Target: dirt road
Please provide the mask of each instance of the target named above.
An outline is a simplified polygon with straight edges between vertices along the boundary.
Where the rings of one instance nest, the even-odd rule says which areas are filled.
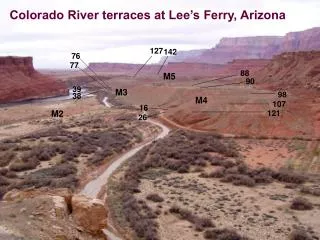
[[[152,142],[164,137],[169,133],[170,129],[164,125],[158,122],[151,120],[147,120],[148,122],[158,126],[161,127],[162,131],[154,140],[147,141],[147,142],[132,149],[125,153],[117,159],[113,161],[111,165],[98,177],[87,184],[81,192],[83,194],[91,198],[97,198],[98,193],[99,193],[103,186],[107,184],[108,180],[113,173],[118,168],[127,160],[135,154],[144,147],[152,143]],[[107,229],[104,229],[104,233],[107,237],[108,239],[113,240],[122,240],[113,233]],[[103,100],[103,104],[107,107],[112,107],[110,106],[112,105],[107,102],[107,98],[106,96]]]
[[[87,196],[92,198],[96,198],[101,189],[107,182],[109,178],[115,170],[119,167],[127,160],[134,155],[140,150],[144,147],[152,143],[153,139],[141,145],[136,147],[130,150],[117,159],[97,178],[88,183],[81,192],[83,194]],[[158,126],[162,128],[162,132],[154,139],[156,140],[165,137],[169,132],[171,130],[164,125],[160,123],[156,122],[152,120],[147,121]]]

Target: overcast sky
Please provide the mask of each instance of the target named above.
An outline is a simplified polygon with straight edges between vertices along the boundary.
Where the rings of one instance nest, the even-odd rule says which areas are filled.
[[[170,1],[158,0],[114,0],[110,1],[86,0],[58,0],[52,1],[34,0],[30,1],[24,0],[1,1],[0,10],[0,55],[34,56],[34,65],[38,68],[65,68],[69,66],[70,52],[80,52],[83,59],[87,62],[101,61],[108,62],[121,62],[144,63],[150,55],[150,47],[166,47],[181,50],[208,48],[214,47],[221,37],[269,35],[283,35],[288,32],[305,30],[320,25],[320,0],[201,0],[174,0]],[[57,10],[67,15],[68,10],[76,10],[96,12],[108,11],[113,12],[150,12],[152,17],[154,12],[171,9],[175,12],[185,12],[196,11],[201,13],[206,9],[216,12],[235,12],[238,19],[243,10],[254,11],[286,12],[286,20],[282,21],[242,21],[238,20],[232,22],[213,20],[139,20],[135,21],[121,20],[103,20],[100,15],[99,20],[83,21],[62,20],[56,21],[14,20],[10,19],[10,12],[15,9],[21,12],[28,10],[40,12]],[[153,58],[154,62],[159,59]]]

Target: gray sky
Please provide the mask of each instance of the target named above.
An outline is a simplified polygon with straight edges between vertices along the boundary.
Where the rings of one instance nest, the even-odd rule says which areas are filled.
[[[144,63],[150,55],[150,47],[159,47],[176,48],[180,50],[184,50],[215,47],[221,37],[269,35],[283,35],[288,32],[299,31],[318,26],[320,22],[320,0],[314,0],[222,0],[199,0],[195,1],[185,0],[164,1],[160,0],[114,0],[110,1],[84,0],[58,0],[52,1],[34,0],[30,1],[24,0],[1,1],[0,10],[0,55],[34,56],[34,65],[38,68],[65,68],[69,67],[71,52],[80,52],[83,59],[87,62],[102,61]],[[68,10],[76,10],[96,12],[108,11],[125,12],[150,12],[152,17],[154,12],[172,10],[176,12],[188,12],[192,10],[202,13],[206,9],[216,12],[235,12],[238,19],[243,10],[253,11],[255,10],[272,12],[277,11],[286,13],[286,21],[239,20],[231,22],[221,20],[140,20],[133,21],[123,20],[105,20],[101,19],[88,21],[80,20],[76,21],[68,20],[47,21],[25,20],[10,20],[10,11],[15,9],[21,12],[28,10],[35,11],[45,11],[49,12],[55,10],[62,12],[66,15]],[[159,58],[154,57],[156,62]]]

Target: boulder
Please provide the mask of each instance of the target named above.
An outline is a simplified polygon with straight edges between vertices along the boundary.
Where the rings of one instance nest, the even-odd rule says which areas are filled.
[[[92,234],[101,234],[102,229],[106,228],[107,224],[107,211],[102,200],[89,198],[83,195],[74,195],[71,200],[72,210],[72,215],[75,222],[77,224],[81,227],[86,231]]]
[[[54,204],[54,209],[55,217],[61,219],[62,219],[68,216],[68,207],[64,197],[58,196],[52,196],[52,200]]]

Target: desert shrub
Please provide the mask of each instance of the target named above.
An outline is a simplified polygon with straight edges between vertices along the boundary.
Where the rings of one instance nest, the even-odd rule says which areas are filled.
[[[57,153],[62,154],[66,153],[68,148],[67,147],[66,145],[62,144],[58,144],[56,145],[55,145]]]
[[[17,178],[17,174],[15,172],[11,171],[6,171],[8,172],[4,175],[8,178]]]
[[[64,162],[67,162],[74,161],[74,159],[80,155],[80,151],[78,147],[73,146],[69,148],[68,148],[65,153],[64,153],[62,158]]]
[[[3,197],[7,191],[7,187],[5,186],[0,186],[0,199],[1,201]]]
[[[211,158],[210,161],[211,165],[216,166],[220,166],[222,162],[223,160],[224,162],[224,158],[222,157],[215,156]]]
[[[299,190],[303,193],[312,195],[316,196],[320,196],[320,187],[314,186],[304,186]]]
[[[210,173],[209,173],[208,177],[215,178],[219,178],[223,177],[225,173],[225,168],[223,167],[221,167],[215,170]]]
[[[295,183],[300,184],[305,182],[306,181],[306,177],[302,175],[297,173],[291,172],[288,170],[281,170],[278,172],[273,173],[272,177],[282,182],[291,183]]]
[[[6,166],[15,158],[16,154],[14,152],[10,151],[7,151],[3,153],[0,153],[0,167],[4,167]]]
[[[85,145],[81,148],[81,152],[86,154],[90,154],[95,152],[96,151],[96,147],[92,145]]]
[[[226,169],[225,173],[228,174],[238,174],[238,167],[236,166],[232,166],[234,167],[231,167],[227,169]]]
[[[287,183],[286,185],[285,183],[285,188],[289,189],[293,189],[297,188],[298,185],[294,183]]]
[[[246,175],[240,174],[228,174],[224,176],[221,181],[224,182],[231,182],[235,185],[242,185],[250,187],[253,187],[255,184],[255,180],[252,178]]]
[[[238,172],[241,174],[247,174],[249,172],[249,168],[246,163],[240,162],[242,163],[239,163],[237,167],[238,167]]]
[[[67,163],[61,163],[63,164],[56,165],[50,168],[41,169],[33,172],[26,176],[21,182],[17,183],[14,187],[21,189],[32,187],[40,188],[45,186],[54,187],[62,187],[74,189],[78,185],[78,180],[76,177],[77,169],[73,164]]]
[[[76,174],[77,172],[77,168],[72,164],[67,163],[63,163],[63,164],[56,165],[50,168],[42,169],[34,172],[33,175],[41,177],[64,177],[71,174]]]
[[[183,165],[178,168],[178,173],[188,173],[189,171],[189,167],[190,169],[189,165]]]
[[[76,176],[72,175],[67,175],[69,176],[58,178],[53,178],[50,183],[50,187],[57,188],[68,188],[74,190],[75,190],[78,184],[78,180]]]
[[[33,158],[28,158],[30,159],[26,159],[23,161],[18,161],[14,162],[9,166],[9,170],[13,171],[17,171],[18,172],[28,170],[35,169],[39,163],[39,161],[37,159]]]
[[[234,185],[245,185],[243,186],[253,187],[256,183],[254,179],[248,176],[244,175],[238,174],[236,179],[232,181]]]
[[[209,174],[205,172],[203,172],[198,175],[200,178],[209,178]]]
[[[105,159],[113,154],[113,152],[109,149],[102,149],[104,150],[100,150],[96,152],[94,156],[88,159],[88,161],[92,164],[98,165],[102,163]]]
[[[154,202],[163,202],[164,200],[161,196],[155,193],[151,193],[153,194],[148,194],[146,198],[147,199]]]
[[[6,168],[0,168],[0,175],[5,176],[9,170]]]
[[[10,184],[9,182],[5,177],[1,176],[0,177],[0,186],[6,186]]]
[[[215,227],[213,226],[215,226],[211,219],[210,219],[206,217],[200,217],[195,215],[190,211],[186,209],[178,207],[179,206],[173,205],[169,210],[169,212],[174,214],[178,215],[181,219],[189,221],[189,222],[194,224],[195,228],[197,231],[201,231],[205,228]]]
[[[294,199],[293,199],[291,203],[290,208],[296,210],[309,210],[313,209],[313,204],[307,199],[303,197],[298,197]]]
[[[52,136],[54,137],[49,137],[48,140],[54,142],[68,142],[69,141],[67,137],[63,136]]]
[[[305,232],[307,231],[301,228],[299,228],[294,230],[290,233],[289,238],[291,240],[311,240],[313,239],[308,232]]]
[[[27,151],[31,150],[31,147],[27,145],[17,145],[12,149],[15,151]]]
[[[246,240],[249,238],[242,236],[236,232],[237,231],[233,229],[223,228],[224,229],[219,229],[207,230],[204,232],[204,236],[206,239],[223,240]]]
[[[195,217],[194,221],[195,229],[198,231],[202,231],[206,228],[210,228],[215,226],[210,218],[204,217]]]
[[[252,178],[254,179],[256,183],[271,183],[273,180],[271,176],[266,174],[259,174],[257,175],[256,175]]]
[[[193,170],[193,172],[202,172],[204,169],[202,167],[198,166],[196,166]]]
[[[190,211],[186,209],[181,208],[177,206],[172,206],[169,210],[170,213],[173,213],[178,214],[181,219],[186,220],[192,223],[194,222],[194,218],[195,218],[191,211]]]
[[[203,167],[207,166],[206,165],[206,160],[201,158],[199,160],[198,158],[195,162],[195,165]]]
[[[154,219],[156,216],[152,211],[145,203],[144,201],[140,202],[141,204],[130,194],[127,193],[122,196],[123,203],[123,208],[127,221],[128,221],[138,237],[144,239],[158,239],[157,229],[158,225]]]
[[[32,148],[30,152],[24,153],[21,157],[21,159],[25,162],[27,162],[29,158],[34,158],[40,161],[47,161],[49,160],[57,154],[56,152],[57,150],[55,145],[52,145],[42,144]]]
[[[230,168],[235,166],[236,164],[234,161],[227,159],[223,161],[222,161],[220,165],[225,167],[226,168]]]
[[[15,144],[10,142],[8,143],[4,142],[0,142],[0,151],[6,151],[15,147]]]

